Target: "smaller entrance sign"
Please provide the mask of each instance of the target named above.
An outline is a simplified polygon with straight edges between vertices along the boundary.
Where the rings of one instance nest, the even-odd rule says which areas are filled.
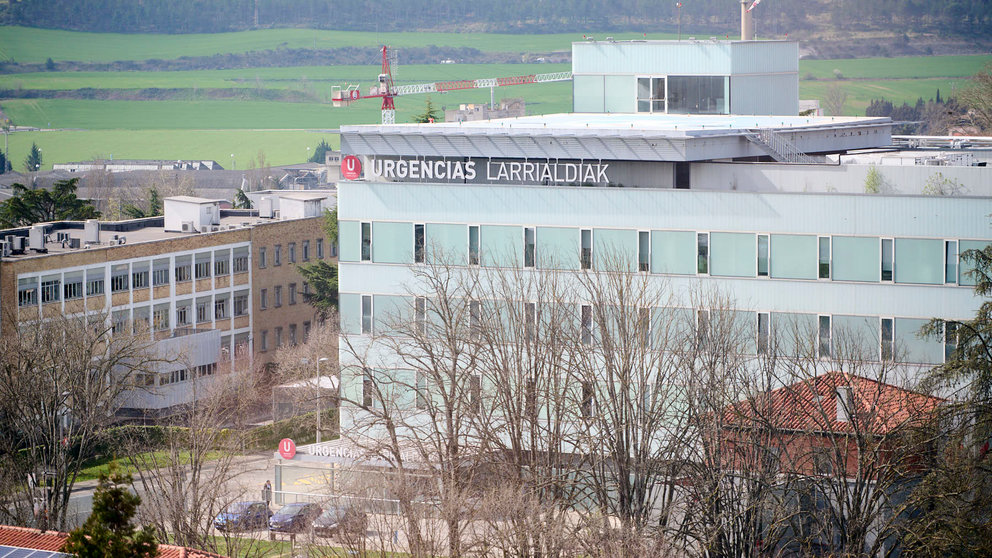
[[[279,443],[278,449],[280,454],[282,458],[287,459],[293,459],[296,453],[296,446],[293,440],[288,438],[283,438]]]
[[[341,164],[341,173],[344,178],[350,180],[356,180],[361,176],[362,166],[360,159],[356,156],[352,155],[348,155],[343,158]]]

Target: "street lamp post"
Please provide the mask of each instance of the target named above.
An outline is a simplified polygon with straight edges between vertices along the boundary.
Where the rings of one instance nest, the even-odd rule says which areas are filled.
[[[232,170],[236,169],[236,165],[235,154],[232,153],[230,156],[231,156],[232,162]]]

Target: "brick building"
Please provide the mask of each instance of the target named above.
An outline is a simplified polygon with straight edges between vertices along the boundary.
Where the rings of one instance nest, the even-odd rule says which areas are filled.
[[[220,201],[182,196],[165,199],[165,217],[115,222],[54,222],[0,232],[0,334],[9,335],[21,323],[63,315],[101,315],[115,327],[150,331],[157,351],[166,361],[153,373],[138,379],[142,389],[131,392],[122,412],[130,416],[156,417],[193,400],[189,382],[195,377],[213,377],[236,369],[242,370],[271,361],[272,350],[283,344],[303,342],[312,321],[313,309],[302,300],[307,288],[294,264],[332,257],[322,226],[323,209],[336,203],[333,191],[271,194],[274,204],[283,206],[283,213],[220,209]]]

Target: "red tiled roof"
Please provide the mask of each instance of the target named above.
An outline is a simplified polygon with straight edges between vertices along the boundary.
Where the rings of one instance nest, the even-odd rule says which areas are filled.
[[[789,385],[729,406],[724,411],[724,420],[728,425],[746,427],[771,427],[788,430],[842,433],[854,431],[855,427],[881,435],[905,424],[924,419],[946,400],[929,396],[863,377],[842,372],[831,372]],[[837,421],[837,389],[850,386],[854,402],[851,421]]]
[[[66,541],[68,534],[54,531],[48,531],[43,534],[37,529],[21,527],[0,525],[0,545],[37,550],[58,551]],[[159,544],[158,549],[158,557],[163,558],[227,558],[223,556],[205,551],[171,545]]]

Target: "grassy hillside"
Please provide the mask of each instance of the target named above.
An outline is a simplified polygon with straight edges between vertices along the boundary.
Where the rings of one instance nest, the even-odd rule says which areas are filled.
[[[14,60],[21,63],[43,62],[49,57],[56,61],[108,62],[123,60],[170,59],[185,56],[206,56],[283,48],[327,49],[343,47],[376,47],[386,44],[396,47],[421,47],[435,45],[475,48],[484,51],[511,52],[542,52],[571,50],[571,42],[582,40],[582,35],[577,33],[538,35],[518,35],[471,33],[387,33],[291,29],[275,29],[227,33],[182,35],[91,33],[7,26],[0,28],[0,60]],[[642,33],[608,33],[618,39],[644,38]],[[652,33],[647,36],[654,39],[675,38],[672,34]],[[592,34],[605,38],[606,33]]]

